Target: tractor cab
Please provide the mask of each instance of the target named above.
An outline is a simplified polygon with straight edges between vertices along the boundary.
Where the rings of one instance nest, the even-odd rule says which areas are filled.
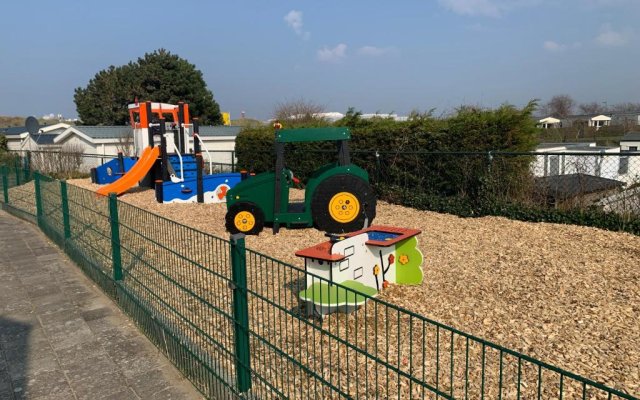
[[[345,127],[338,128],[316,128],[277,130],[275,140],[276,161],[274,171],[259,174],[241,182],[227,193],[227,203],[226,228],[232,233],[258,234],[266,224],[272,224],[274,234],[278,232],[280,226],[295,227],[305,227],[314,226],[321,230],[334,233],[350,232],[368,227],[375,217],[376,197],[370,185],[367,171],[351,163],[348,144],[351,132]],[[289,196],[290,189],[302,184],[285,165],[285,143],[311,142],[312,141],[335,141],[337,148],[337,161],[325,165],[314,171],[306,182],[304,201],[290,201]]]

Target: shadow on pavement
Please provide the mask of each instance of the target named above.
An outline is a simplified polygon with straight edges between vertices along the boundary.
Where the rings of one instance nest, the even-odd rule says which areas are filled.
[[[0,356],[0,399],[8,399],[21,398],[20,393],[26,389],[26,376],[28,365],[29,336],[33,328],[31,324],[9,318],[0,316],[0,350],[2,350]]]

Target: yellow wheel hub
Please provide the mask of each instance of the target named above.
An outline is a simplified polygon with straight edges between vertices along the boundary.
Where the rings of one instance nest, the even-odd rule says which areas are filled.
[[[254,216],[251,212],[245,211],[241,211],[235,216],[234,220],[234,224],[237,229],[242,232],[247,232],[254,228],[256,222]]]
[[[348,192],[341,192],[334,195],[329,202],[329,212],[331,217],[336,221],[342,223],[348,223],[354,220],[359,215],[360,205],[356,196]]]

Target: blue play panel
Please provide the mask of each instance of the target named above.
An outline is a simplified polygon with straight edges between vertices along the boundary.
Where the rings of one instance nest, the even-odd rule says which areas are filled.
[[[115,182],[133,167],[137,160],[132,157],[123,157],[123,169],[117,157],[92,170],[92,182],[103,185]]]
[[[241,179],[240,173],[223,173],[203,176],[203,181],[204,203],[216,203],[225,202],[227,190],[235,186]],[[162,193],[163,195],[163,203],[170,203],[197,202],[197,185],[196,176],[188,177],[186,167],[185,169],[185,181],[176,183],[169,181],[163,183]],[[179,165],[175,173],[179,178]],[[183,157],[183,168],[185,166]]]
[[[386,232],[382,231],[369,231],[367,233],[369,240],[380,241],[385,241],[394,239],[397,237],[401,235],[397,233]]]

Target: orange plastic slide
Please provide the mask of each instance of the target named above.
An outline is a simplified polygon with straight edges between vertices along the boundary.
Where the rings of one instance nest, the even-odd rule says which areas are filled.
[[[128,172],[119,179],[112,183],[102,187],[96,191],[97,193],[106,196],[113,192],[119,195],[128,190],[144,178],[144,177],[154,165],[159,155],[160,151],[159,147],[146,147],[143,151],[139,159]]]

